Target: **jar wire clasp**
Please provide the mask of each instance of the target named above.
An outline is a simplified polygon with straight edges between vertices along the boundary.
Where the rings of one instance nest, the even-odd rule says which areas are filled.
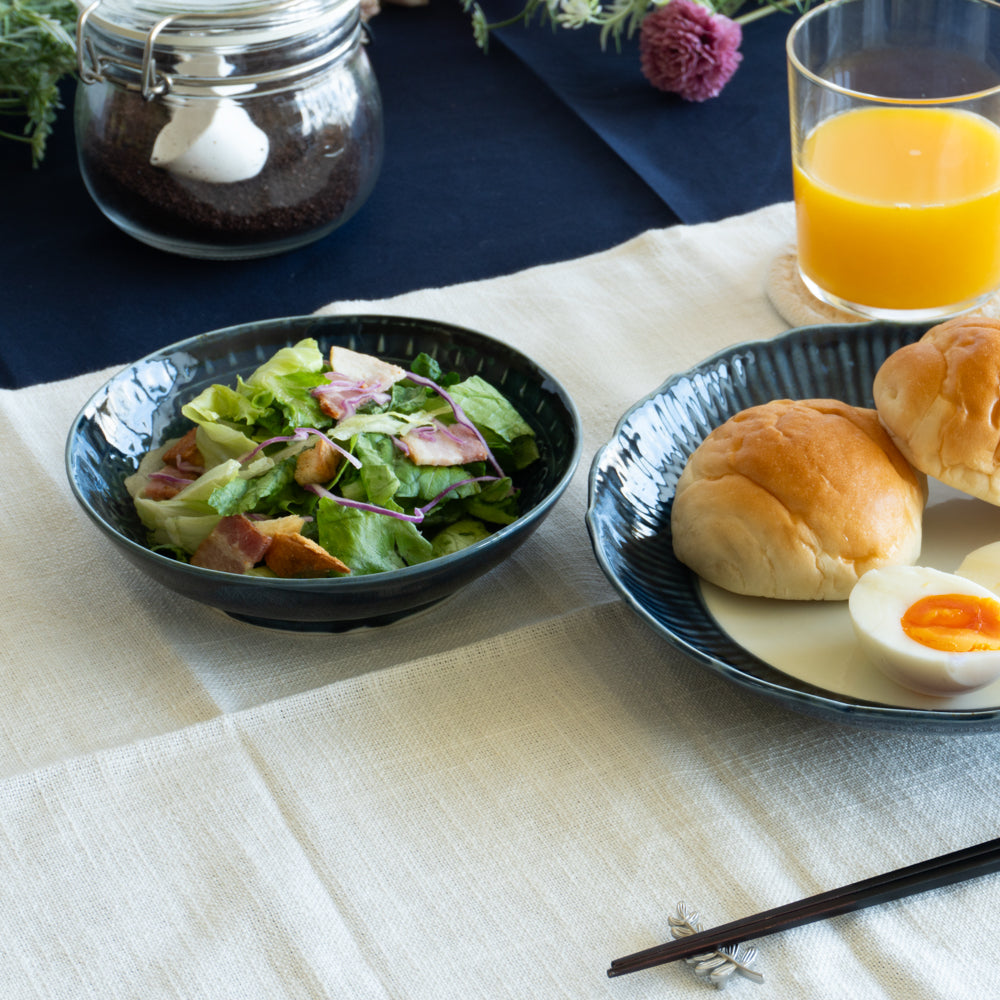
[[[141,92],[144,99],[149,100],[168,91],[172,82],[170,77],[163,73],[157,81],[156,62],[154,52],[154,47],[157,36],[179,15],[168,15],[154,24],[146,37],[143,54],[141,85]]]
[[[101,82],[103,78],[100,61],[96,53],[92,40],[87,36],[85,31],[86,23],[92,13],[100,4],[103,0],[95,0],[81,11],[77,21],[76,30],[76,41],[78,74],[82,82],[86,84]]]
[[[141,64],[121,58],[112,60],[98,55],[92,39],[87,32],[87,23],[103,0],[93,0],[79,15],[76,28],[77,67],[80,80],[87,85],[106,81],[106,67],[113,63],[133,72],[138,72],[140,77],[140,89],[144,99],[149,100],[168,91],[173,83],[168,74],[157,74],[154,46],[157,36],[179,15],[175,14],[164,17],[155,23],[146,36]]]

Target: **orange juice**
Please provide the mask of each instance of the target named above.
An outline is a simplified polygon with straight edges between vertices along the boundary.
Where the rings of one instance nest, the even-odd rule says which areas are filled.
[[[822,122],[806,139],[794,169],[799,265],[804,274],[822,289],[845,302],[887,310],[913,310],[969,305],[1000,287],[1000,130],[985,118],[966,111],[937,108],[881,107],[851,110]]]

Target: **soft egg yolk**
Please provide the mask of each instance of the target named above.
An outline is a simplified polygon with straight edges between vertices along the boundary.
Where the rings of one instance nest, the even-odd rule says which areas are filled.
[[[910,638],[927,647],[947,652],[960,652],[1000,650],[1000,603],[990,598],[964,594],[944,594],[925,597],[910,606],[901,618],[902,629]]]

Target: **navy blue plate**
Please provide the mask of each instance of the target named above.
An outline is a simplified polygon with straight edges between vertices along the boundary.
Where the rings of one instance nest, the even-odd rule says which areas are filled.
[[[1000,729],[1000,709],[919,709],[889,706],[834,694],[780,672],[738,645],[722,630],[704,606],[695,575],[674,557],[669,518],[676,484],[690,454],[712,429],[744,408],[779,398],[838,398],[853,405],[873,407],[871,388],[877,368],[896,349],[919,338],[930,326],[874,323],[813,326],[794,330],[771,340],[745,343],[720,352],[686,372],[671,377],[658,390],[636,403],[622,418],[610,442],[595,456],[590,473],[587,525],[598,562],[613,585],[639,616],[676,648],[740,687],[805,713],[830,720],[885,730],[973,731]]]
[[[86,513],[131,562],[170,590],[254,624],[304,631],[336,631],[389,623],[433,605],[502,562],[539,526],[567,487],[580,458],[582,439],[578,413],[568,394],[553,376],[517,350],[481,333],[434,321],[396,316],[302,316],[246,324],[200,335],[153,353],[118,373],[91,398],[72,424],[66,447],[67,472],[74,494]],[[541,458],[514,479],[521,492],[521,516],[489,537],[457,553],[393,572],[331,579],[279,579],[231,574],[191,566],[146,548],[144,530],[124,484],[146,451],[189,427],[180,412],[183,405],[211,383],[233,384],[238,373],[246,376],[280,349],[306,337],[315,337],[324,353],[334,344],[407,365],[422,351],[434,357],[446,371],[480,375],[503,392],[536,432]]]

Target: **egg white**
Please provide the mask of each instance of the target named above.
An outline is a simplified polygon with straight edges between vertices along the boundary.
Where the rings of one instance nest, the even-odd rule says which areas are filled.
[[[851,621],[860,644],[873,665],[893,681],[909,689],[932,696],[948,696],[981,688],[1000,677],[1000,651],[947,652],[930,648],[909,637],[902,628],[901,619],[907,609],[917,601],[936,594],[958,594],[997,599],[997,594],[974,580],[927,567],[913,566],[890,566],[866,572],[852,590],[848,602]]]
[[[1000,542],[993,542],[969,553],[963,560],[956,572],[960,576],[986,587],[996,595],[1000,594]]]

